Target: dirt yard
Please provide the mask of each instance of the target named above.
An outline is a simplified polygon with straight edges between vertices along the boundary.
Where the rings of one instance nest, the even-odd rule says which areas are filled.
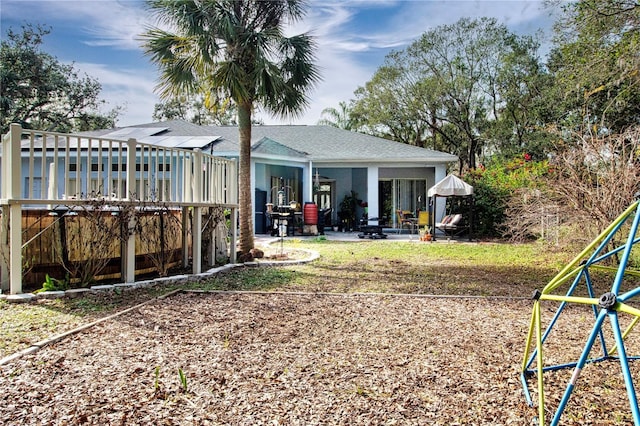
[[[149,304],[0,367],[0,423],[19,425],[411,425],[532,425],[537,411],[525,403],[519,377],[531,306],[530,300],[437,298],[406,296],[298,294],[221,294],[183,293]],[[563,424],[579,425],[631,424],[632,420],[619,366],[615,361],[586,366],[563,419]],[[572,308],[558,325],[557,337],[550,342],[549,362],[575,361],[585,338],[577,329],[589,329],[590,313]],[[550,408],[556,406],[571,372],[549,373],[546,392]],[[635,364],[632,375],[640,379],[640,365]],[[628,343],[638,349],[637,340]]]

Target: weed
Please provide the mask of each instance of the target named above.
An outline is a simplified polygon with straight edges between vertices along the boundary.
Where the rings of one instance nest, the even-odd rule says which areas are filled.
[[[187,391],[187,378],[184,372],[181,368],[178,368],[178,374],[182,390],[185,394]]]
[[[155,372],[154,387],[154,391],[157,393],[159,391],[160,385],[160,367],[156,365]]]
[[[162,387],[160,380],[160,372],[161,368],[160,366],[156,366],[155,368],[154,375],[155,376],[154,381],[154,394],[156,398],[161,399],[166,399],[167,397],[167,393]]]
[[[67,274],[65,279],[57,279],[49,276],[49,274],[46,274],[45,281],[43,284],[42,289],[44,291],[66,291],[69,287],[69,275]]]
[[[231,345],[229,333],[225,333],[225,335],[223,343],[223,348],[225,349],[229,349],[230,345]]]
[[[9,377],[11,378],[15,378],[19,376],[23,373],[23,370],[19,368],[14,370],[13,370],[9,373]]]
[[[88,298],[81,298],[76,300],[72,301],[71,306],[75,309],[81,311],[85,313],[91,313],[107,311],[109,310],[109,305],[101,302],[101,301]]]
[[[359,385],[356,385],[355,392],[356,394],[360,396],[367,397],[369,396],[369,392],[363,387]]]

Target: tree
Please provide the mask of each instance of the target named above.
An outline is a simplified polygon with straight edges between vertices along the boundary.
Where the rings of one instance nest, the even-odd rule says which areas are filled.
[[[476,157],[480,154],[483,143],[482,135],[489,120],[495,119],[495,110],[493,106],[499,103],[495,86],[500,67],[500,55],[510,47],[506,43],[509,33],[504,25],[498,25],[494,19],[483,18],[478,20],[461,19],[455,24],[442,26],[423,34],[420,38],[406,49],[415,69],[435,80],[442,106],[436,113],[437,121],[455,126],[464,139],[458,141],[466,154],[464,161],[469,168],[474,169],[476,165]]]
[[[640,129],[636,127],[615,135],[599,135],[591,134],[586,136],[576,135],[577,142],[573,143],[569,149],[559,149],[552,162],[557,171],[549,185],[558,200],[565,217],[573,219],[571,222],[584,236],[592,238],[602,231],[623,211],[636,199],[640,189]],[[584,229],[584,223],[594,224],[590,229]]]
[[[385,58],[385,62],[375,73],[371,80],[355,91],[356,98],[354,102],[353,115],[360,124],[360,128],[366,133],[408,144],[424,147],[428,125],[425,116],[420,107],[424,97],[420,89],[424,87],[417,82],[421,77],[414,74],[404,66],[407,62],[405,52],[393,52]]]
[[[549,62],[550,69],[554,72],[556,83],[560,90],[557,102],[561,103],[565,113],[559,117],[559,125],[571,132],[577,131],[583,134],[591,132],[595,126],[602,131],[619,133],[640,122],[640,59],[637,53],[640,49],[640,5],[637,1],[625,0],[585,0],[565,4],[563,17],[556,25],[556,45]]]
[[[545,92],[546,100],[545,122],[554,130],[555,141],[548,154],[556,171],[548,187],[554,191],[543,194],[543,198],[554,200],[567,225],[580,230],[572,234],[589,237],[603,229],[633,200],[639,190],[638,181],[639,172],[638,150],[640,114],[640,61],[638,54],[640,47],[640,5],[637,1],[623,0],[584,0],[577,2],[562,3],[564,12],[555,27],[555,45],[546,64],[553,82]],[[591,227],[585,228],[585,223],[593,223]]]
[[[352,115],[352,109],[346,102],[342,101],[339,104],[339,109],[331,107],[326,108],[321,112],[322,118],[318,121],[318,125],[326,125],[346,130],[353,131],[357,130],[357,125]]]
[[[536,56],[538,46],[533,38],[520,38],[510,33],[504,25],[500,25],[493,19],[483,18],[478,20],[462,19],[452,25],[440,26],[424,34],[404,50],[390,53],[369,82],[357,90],[353,111],[362,123],[367,132],[414,145],[444,150],[460,156],[460,171],[466,168],[475,168],[477,158],[488,150],[503,146],[524,146],[528,136],[541,130],[538,109],[530,107],[538,103],[545,84],[544,72]],[[517,71],[518,80],[507,78]]]
[[[237,125],[236,119],[237,113],[237,109],[231,100],[227,98],[223,99],[218,98],[212,103],[207,98],[197,95],[196,96],[173,98],[163,102],[155,104],[152,118],[157,121],[179,119],[191,122],[200,125],[215,125],[222,126],[229,125],[233,126]]]
[[[62,64],[54,57],[40,50],[44,37],[50,33],[50,29],[39,26],[24,25],[20,34],[9,29],[5,40],[0,43],[0,132],[7,132],[10,124],[16,122],[27,128],[65,132],[109,128],[114,126],[120,110],[119,106],[104,114],[99,111],[100,106],[104,105],[106,101],[98,99],[102,87],[97,80],[87,76],[83,76],[71,65]]]
[[[499,102],[492,104],[494,118],[486,132],[486,139],[490,149],[504,158],[517,157],[523,153],[527,153],[538,159],[545,158],[551,144],[552,133],[548,130],[547,125],[554,117],[554,104],[547,102],[550,98],[547,93],[553,93],[553,79],[536,55],[540,44],[536,39],[528,36],[520,37],[511,36],[506,40],[509,47],[500,57],[501,64],[496,77],[495,88],[496,94],[492,98]]]
[[[205,95],[222,91],[237,104],[240,148],[239,161],[239,203],[240,251],[246,253],[254,247],[251,194],[251,120],[253,109],[257,105],[278,116],[297,116],[308,103],[305,92],[319,80],[318,70],[313,63],[314,42],[310,35],[304,34],[284,37],[285,25],[301,18],[304,14],[305,1],[299,0],[221,0],[204,2],[195,0],[150,0],[146,3],[161,22],[170,26],[172,30],[151,27],[142,35],[146,52],[161,70],[160,95],[165,99],[186,94],[200,93]]]

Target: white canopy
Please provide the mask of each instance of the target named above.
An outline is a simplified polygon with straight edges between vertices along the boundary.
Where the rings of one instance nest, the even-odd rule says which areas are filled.
[[[454,175],[448,175],[428,190],[428,197],[439,196],[468,196],[473,194],[473,187]]]

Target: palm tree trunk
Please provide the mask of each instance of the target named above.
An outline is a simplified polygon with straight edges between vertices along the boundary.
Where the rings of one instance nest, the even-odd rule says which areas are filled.
[[[251,118],[252,106],[250,102],[246,102],[238,105],[238,122],[240,147],[239,154],[239,225],[240,229],[239,250],[243,253],[248,253],[254,246],[254,241],[252,217],[251,176]]]

